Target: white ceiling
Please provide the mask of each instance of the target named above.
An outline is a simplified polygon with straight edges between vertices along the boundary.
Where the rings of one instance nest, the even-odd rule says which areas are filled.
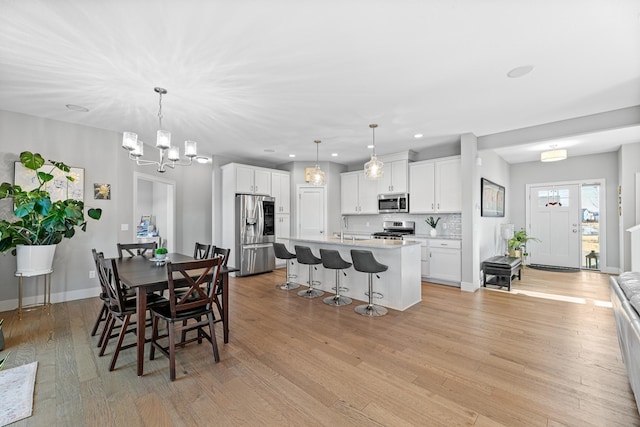
[[[315,138],[321,140],[319,161],[362,162],[370,155],[371,131],[368,125],[377,122],[376,149],[382,155],[411,149],[419,152],[431,146],[458,141],[461,133],[471,132],[481,136],[640,105],[640,2],[636,0],[544,0],[530,1],[496,0],[387,1],[377,0],[308,1],[114,0],[23,1],[0,0],[0,109],[122,132],[126,130],[137,132],[142,140],[153,143],[157,126],[158,98],[152,89],[159,85],[169,91],[163,99],[164,127],[172,132],[174,144],[189,138],[198,141],[199,152],[270,164],[316,160]],[[638,130],[597,133],[572,146],[568,154],[614,150],[603,141],[640,142]],[[498,152],[511,162],[534,160],[540,155],[526,148],[502,148]],[[508,71],[523,64],[536,66],[530,74],[516,79],[506,77]],[[85,106],[90,112],[69,111],[65,104]],[[535,145],[546,149],[550,142]]]

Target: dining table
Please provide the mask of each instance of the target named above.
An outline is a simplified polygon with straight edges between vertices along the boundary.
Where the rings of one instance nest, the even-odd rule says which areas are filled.
[[[136,304],[137,324],[136,334],[137,338],[137,375],[142,377],[144,366],[144,347],[146,339],[146,327],[147,293],[168,289],[168,279],[166,262],[186,262],[194,260],[193,256],[170,252],[164,262],[157,261],[153,258],[141,256],[117,258],[117,265],[118,273],[121,281],[130,288],[135,289],[137,300]],[[220,266],[219,275],[222,280],[222,289],[221,314],[223,327],[224,343],[229,343],[229,330],[228,279],[229,273],[238,271],[236,267]]]

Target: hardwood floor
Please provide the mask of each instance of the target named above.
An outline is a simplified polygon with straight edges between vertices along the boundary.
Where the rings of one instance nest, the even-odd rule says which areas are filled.
[[[33,416],[15,425],[154,425],[301,425],[542,426],[640,426],[640,419],[621,358],[611,309],[597,301],[609,302],[608,276],[592,272],[554,273],[525,269],[522,281],[515,284],[512,293],[483,289],[474,293],[460,292],[457,288],[423,283],[423,302],[403,312],[392,311],[383,318],[367,319],[353,312],[354,305],[336,308],[273,287],[283,279],[283,271],[230,280],[231,342],[223,344],[220,323],[217,330],[222,362],[214,364],[210,346],[193,344],[177,353],[177,381],[169,382],[168,360],[161,356],[145,361],[145,376],[137,378],[134,348],[121,352],[115,372],[108,372],[111,345],[106,356],[98,358],[97,337],[88,336],[100,304],[97,298],[54,305],[50,317],[40,311],[26,313],[21,322],[14,311],[1,313],[9,358],[6,368],[39,361]],[[573,298],[567,302],[557,298],[563,294]],[[517,293],[534,291],[541,295]]]

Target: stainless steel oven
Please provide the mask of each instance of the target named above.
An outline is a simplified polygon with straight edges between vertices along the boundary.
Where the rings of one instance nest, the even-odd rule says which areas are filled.
[[[409,193],[397,193],[395,194],[382,194],[378,196],[378,213],[405,213],[409,212]]]

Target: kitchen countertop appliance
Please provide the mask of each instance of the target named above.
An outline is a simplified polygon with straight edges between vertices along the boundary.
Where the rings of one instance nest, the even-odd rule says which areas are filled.
[[[235,247],[239,271],[237,275],[244,276],[271,271],[275,268],[275,256],[273,246],[275,239],[275,197],[244,194],[237,194],[235,199],[236,205],[236,243]]]
[[[415,235],[415,221],[383,221],[383,231],[373,233],[372,236],[375,239],[382,239],[403,240],[404,236]]]

